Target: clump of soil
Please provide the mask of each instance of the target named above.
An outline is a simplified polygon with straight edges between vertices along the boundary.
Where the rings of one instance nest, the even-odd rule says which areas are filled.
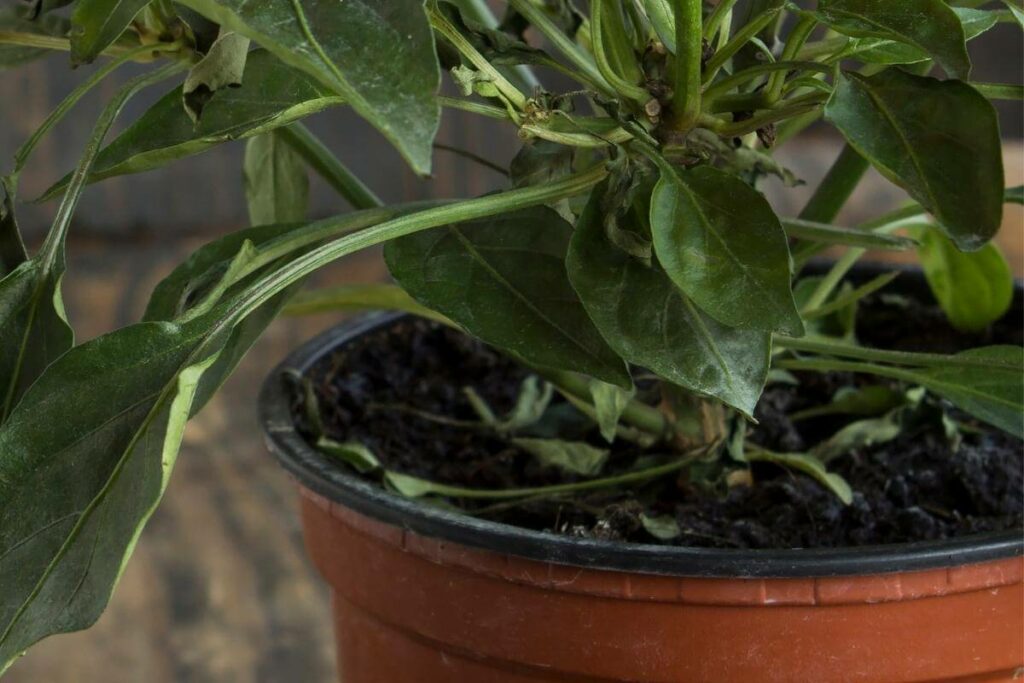
[[[946,538],[986,531],[1020,529],[1024,524],[1024,446],[1020,440],[954,411],[953,416],[968,426],[958,444],[946,436],[941,419],[922,420],[890,442],[854,450],[831,461],[828,466],[846,479],[856,493],[848,506],[810,477],[771,465],[754,463],[751,484],[727,485],[726,473],[715,465],[704,466],[700,476],[665,477],[635,489],[602,491],[572,498],[550,499],[515,505],[460,502],[471,513],[509,524],[573,535],[640,542],[728,548],[779,548],[851,546]],[[577,480],[557,469],[539,466],[534,457],[491,432],[440,423],[424,414],[459,420],[477,419],[462,387],[472,387],[499,415],[511,409],[527,371],[509,358],[466,336],[423,320],[408,318],[367,335],[334,354],[311,373],[327,435],[338,441],[359,441],[375,453],[385,468],[451,485],[480,488],[534,487]],[[992,343],[1022,344],[1024,332],[1019,301],[1008,316],[981,335],[963,335],[949,328],[939,307],[892,297],[876,297],[861,304],[857,327],[861,341],[870,346],[945,353]],[[800,385],[770,384],[758,406],[751,440],[771,450],[794,453],[808,448],[857,417],[833,416],[794,421],[788,416],[806,407],[828,403],[838,387],[882,381],[843,373],[797,373]],[[556,396],[548,413],[562,419],[537,425],[563,438],[605,445],[590,423],[576,418],[570,406]],[[630,470],[640,458],[654,454],[621,439],[612,444],[607,474]],[[644,527],[643,518],[673,517],[682,533],[670,540],[658,540]],[[305,419],[297,396],[295,413],[301,429]]]

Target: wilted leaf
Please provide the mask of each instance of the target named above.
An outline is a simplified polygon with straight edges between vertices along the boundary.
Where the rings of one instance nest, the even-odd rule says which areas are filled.
[[[554,467],[568,473],[584,476],[595,476],[601,472],[608,459],[609,454],[608,450],[596,448],[584,442],[575,442],[552,439],[519,438],[511,440],[514,444],[534,456],[543,467]]]
[[[923,228],[914,233],[919,241],[918,256],[927,281],[936,299],[942,307],[949,321],[955,328],[965,331],[980,331],[1004,315],[1012,303],[1014,285],[1012,271],[996,243],[988,243],[976,252],[965,253],[957,249],[953,243],[935,229]]]
[[[825,463],[836,457],[857,449],[864,448],[890,441],[898,436],[901,431],[901,426],[892,413],[884,417],[854,421],[846,425],[824,441],[815,446],[812,451],[813,456]]]
[[[245,189],[251,225],[297,222],[305,219],[308,202],[309,186],[305,161],[285,141],[276,130],[250,138],[247,142],[243,167]]]
[[[713,318],[730,327],[784,332],[796,336],[803,335],[803,326],[790,289],[791,269],[786,235],[778,219],[762,195],[737,177],[706,166],[683,172],[664,170],[652,196],[650,218],[655,252],[666,273],[682,292]]]
[[[652,536],[657,539],[665,541],[674,539],[680,536],[682,532],[676,519],[669,515],[649,516],[645,514],[641,514],[640,518],[644,529]]]
[[[91,62],[120,37],[138,14],[151,0],[77,0],[71,19],[72,26],[70,36],[72,65],[76,65]]]
[[[478,221],[420,232],[388,243],[384,253],[390,272],[406,291],[426,306],[445,315],[482,340],[506,350],[529,363],[547,368],[573,370],[628,387],[631,380],[623,362],[607,345],[588,318],[567,277],[564,262],[572,228],[552,210],[540,206]]]
[[[799,453],[776,453],[759,449],[751,449],[745,455],[745,459],[751,462],[758,461],[769,462],[787,468],[803,472],[816,480],[832,492],[845,504],[851,504],[853,497],[852,490],[844,478],[837,474],[828,472],[821,461],[810,455]]]
[[[965,83],[914,76],[896,69],[887,69],[871,77],[848,72],[842,74],[826,107],[826,115],[839,129],[850,144],[885,176],[907,190],[910,195],[936,216],[944,231],[963,249],[978,249],[998,231],[1002,217],[1003,183],[1002,153],[996,113],[989,101]]]
[[[415,171],[424,175],[429,172],[433,139],[439,123],[440,111],[435,95],[440,83],[440,75],[431,31],[422,0],[395,0],[384,6],[365,0],[325,1],[319,0],[276,0],[255,4],[242,0],[183,0],[183,4],[216,21],[225,30],[237,32],[274,53],[279,59],[311,75],[337,95],[341,95],[365,118],[385,135],[407,159]]]
[[[339,459],[354,468],[357,472],[364,474],[378,470],[381,466],[379,461],[371,450],[364,445],[357,442],[351,442],[340,443],[326,437],[320,437],[316,443],[316,448],[326,454]]]
[[[836,31],[855,37],[876,37],[910,44],[927,53],[953,77],[967,80],[971,66],[965,43],[965,33],[960,19],[943,0],[901,0],[894,2],[887,0],[819,0],[816,16]]]
[[[591,379],[588,384],[596,418],[602,437],[609,443],[614,442],[619,421],[623,412],[636,393],[635,387],[625,390],[618,386]]]
[[[574,233],[567,258],[569,276],[588,313],[608,343],[625,359],[693,392],[717,398],[749,415],[753,410],[767,375],[770,346],[770,333],[729,328],[704,315],[680,291],[656,264],[649,267],[612,246],[605,235],[600,207],[601,186],[595,189]]]
[[[229,87],[241,86],[250,40],[232,31],[220,35],[203,58],[192,67],[183,85],[183,103],[186,111],[194,122],[198,122],[205,105],[216,91]]]

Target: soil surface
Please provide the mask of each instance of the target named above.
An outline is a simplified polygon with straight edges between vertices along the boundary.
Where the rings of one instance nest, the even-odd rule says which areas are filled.
[[[721,548],[782,548],[854,546],[946,538],[985,531],[1019,529],[1024,525],[1024,446],[1021,441],[934,400],[917,409],[900,436],[887,443],[855,449],[830,461],[829,469],[843,476],[856,493],[848,506],[809,476],[769,464],[755,463],[747,476],[737,463],[704,466],[683,476],[669,476],[630,490],[606,490],[572,498],[543,499],[518,504],[454,501],[470,513],[513,525],[586,537]],[[534,457],[492,432],[441,423],[430,416],[466,421],[477,419],[462,388],[471,386],[499,416],[511,409],[527,371],[500,353],[466,336],[423,320],[409,318],[365,336],[321,363],[311,374],[327,436],[339,441],[357,441],[372,449],[385,468],[447,484],[478,488],[532,487],[579,480],[553,467],[541,467]],[[1019,300],[1008,316],[981,335],[963,335],[949,328],[939,307],[885,296],[862,302],[856,323],[860,342],[879,348],[947,352],[993,343],[1021,344],[1024,336]],[[770,383],[758,406],[749,440],[778,452],[803,452],[858,417],[832,416],[792,420],[795,411],[828,403],[837,389],[882,381],[872,377],[839,373],[795,373],[800,384]],[[545,420],[533,427],[534,435],[584,441],[608,447],[590,424],[556,394]],[[625,472],[665,448],[646,450],[617,438],[604,473]],[[666,540],[654,537],[649,519],[674,518],[680,533]],[[961,425],[958,436],[950,437],[942,418],[943,412]],[[300,427],[308,432],[298,391],[295,410]],[[655,404],[654,388],[641,384],[641,396]]]

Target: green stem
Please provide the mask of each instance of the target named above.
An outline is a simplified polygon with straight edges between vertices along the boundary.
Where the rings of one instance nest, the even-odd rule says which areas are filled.
[[[829,223],[833,221],[852,193],[869,167],[869,162],[847,143],[798,217],[803,220],[821,223]]]
[[[798,22],[789,33],[780,61],[790,61],[794,60],[815,27],[817,23],[813,16],[805,15]],[[776,72],[771,75],[766,91],[769,103],[773,103],[779,99],[786,74],[782,72]]]
[[[366,209],[382,206],[383,202],[357,176],[332,154],[330,150],[302,123],[294,123],[278,130],[286,143],[294,150],[347,201],[356,209]]]
[[[783,226],[788,237],[831,245],[843,245],[895,251],[905,251],[915,246],[916,242],[912,239],[887,235],[856,228],[843,228],[838,226],[797,219],[782,219]]]
[[[435,149],[448,152],[478,164],[504,177],[508,176],[507,169],[496,163],[482,156],[468,150],[446,144],[434,142],[432,146]]]
[[[483,103],[475,102],[444,96],[438,96],[437,99],[440,105],[444,107],[461,110],[491,118],[505,120],[510,119],[509,113],[506,109]]]
[[[776,17],[779,11],[778,9],[772,9],[761,14],[753,19],[739,30],[729,41],[709,59],[706,65],[703,79],[704,83],[712,82],[719,69],[734,55]]]
[[[674,65],[672,105],[672,125],[675,130],[684,133],[696,126],[701,112],[701,65],[703,49],[702,22],[702,0],[674,0],[675,20],[676,55]]]
[[[832,67],[809,61],[785,60],[756,65],[742,70],[730,76],[723,78],[707,87],[704,92],[705,101],[714,100],[721,97],[727,92],[763,75],[782,72],[784,77],[789,71],[809,71],[830,74],[834,71]],[[742,93],[748,95],[761,93]]]
[[[875,362],[916,367],[945,367],[992,368],[995,361],[988,359],[982,360],[944,354],[907,352],[869,348],[820,339],[790,337],[776,334],[773,338],[774,343],[785,349],[858,359]],[[1010,369],[1016,369],[1019,365],[1013,365]]]
[[[457,5],[463,16],[475,21],[489,29],[495,29],[499,26],[499,22],[491,10],[486,0],[454,0],[454,4]],[[519,64],[511,68],[511,72],[519,82],[518,87],[531,92],[541,87],[541,83],[528,65]]]
[[[664,414],[656,408],[633,399],[625,407],[622,414],[622,420],[647,433],[660,439],[664,438],[672,432],[671,424]],[[589,386],[589,380],[585,377],[571,372],[534,368],[536,373],[561,390],[592,406],[593,400]]]
[[[610,7],[609,0],[597,0],[592,3],[590,30],[592,47],[597,67],[606,80],[622,97],[640,104],[645,103],[652,98],[649,92],[635,83],[631,83],[617,72],[609,57],[614,49],[624,53],[631,52],[631,48],[625,44],[625,35],[620,22],[621,16],[606,17]],[[605,42],[605,34],[608,33],[609,43]],[[619,12],[618,8],[611,7],[612,12]]]
[[[1024,99],[1024,86],[1009,84],[987,83],[972,82],[968,84],[977,90],[984,96],[989,99],[1006,100],[1014,100],[1019,101]]]
[[[811,310],[821,307],[839,284],[843,278],[862,256],[866,253],[866,249],[858,247],[848,249],[833,265],[821,281],[805,304],[804,310]]]
[[[775,122],[787,119],[798,114],[818,108],[828,96],[826,93],[815,92],[803,95],[782,102],[774,108],[761,111],[750,118],[744,120],[722,125],[716,132],[723,137],[738,137],[757,130]]]
[[[598,86],[598,90],[603,94],[614,97],[615,92],[606,81],[590,56],[568,36],[538,7],[530,0],[508,0],[509,4],[553,44],[555,48],[581,71],[585,74],[590,81]]]
[[[705,22],[702,34],[704,39],[710,42],[723,24],[723,22],[731,11],[737,0],[720,0],[709,15]]]
[[[805,319],[816,319],[840,310],[884,287],[899,275],[898,271],[879,275],[866,283],[848,292],[842,293],[830,302],[814,309],[805,310],[801,312]]]
[[[782,369],[793,370],[808,370],[822,372],[849,372],[875,375],[912,383],[919,383],[921,379],[916,373],[895,367],[848,361],[828,359],[810,359],[804,360],[784,359],[775,362],[774,366]]]

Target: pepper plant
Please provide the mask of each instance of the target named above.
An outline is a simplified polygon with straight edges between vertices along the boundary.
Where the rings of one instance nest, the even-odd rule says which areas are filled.
[[[851,287],[844,277],[867,249],[918,250],[928,280],[954,326],[985,328],[1011,305],[1013,279],[991,239],[999,229],[1004,201],[1021,201],[1021,191],[1004,189],[997,116],[990,99],[1020,99],[1021,86],[973,82],[966,44],[999,23],[1022,20],[1019,6],[972,0],[819,0],[815,6],[772,0],[509,0],[500,22],[482,0],[179,0],[34,0],[0,9],[0,68],[11,68],[57,49],[69,52],[72,66],[97,63],[16,153],[3,182],[0,266],[0,670],[46,635],[85,628],[98,618],[171,474],[186,422],[207,402],[269,322],[286,306],[380,306],[414,310],[456,325],[531,367],[544,382],[525,386],[519,418],[555,388],[597,421],[604,436],[662,444],[669,457],[654,468],[617,477],[618,486],[711,459],[768,460],[812,474],[845,498],[849,487],[826,471],[823,453],[772,453],[744,443],[746,427],[770,372],[839,370],[877,375],[946,402],[991,427],[1022,435],[1022,348],[994,345],[949,355],[882,350],[859,346],[847,323],[858,300],[888,285],[890,274]],[[61,300],[68,228],[84,186],[114,176],[143,172],[241,137],[247,139],[244,174],[252,226],[200,247],[154,290],[142,321],[77,346]],[[523,140],[504,190],[478,198],[385,206],[300,122],[306,115],[349,106],[380,131],[418,174],[429,175],[433,139],[444,110],[455,109],[504,122]],[[18,177],[42,138],[96,85],[129,61],[150,66],[119,89],[95,123],[76,168],[37,199],[59,201],[53,224],[38,250],[27,252],[16,224]],[[794,180],[769,154],[823,118],[847,143],[798,216],[778,217],[755,186],[766,174]],[[305,277],[341,257],[381,243],[396,283],[300,294]],[[857,227],[834,225],[840,209],[870,165],[908,193],[907,204]],[[594,455],[577,444],[523,442],[523,448],[591,475],[571,489],[609,485],[598,468],[578,469]],[[322,175],[356,210],[316,221],[305,218],[309,171]],[[479,492],[455,489],[390,472],[385,481],[407,495],[516,497],[529,491]],[[105,137],[128,100],[147,87],[169,90],[110,143]],[[633,398],[636,368],[659,378],[668,399],[658,406]],[[323,444],[372,472],[375,458],[356,444]],[[805,264],[830,246],[843,251],[823,275],[803,275]],[[491,427],[514,432],[516,414],[500,419],[476,402]]]

